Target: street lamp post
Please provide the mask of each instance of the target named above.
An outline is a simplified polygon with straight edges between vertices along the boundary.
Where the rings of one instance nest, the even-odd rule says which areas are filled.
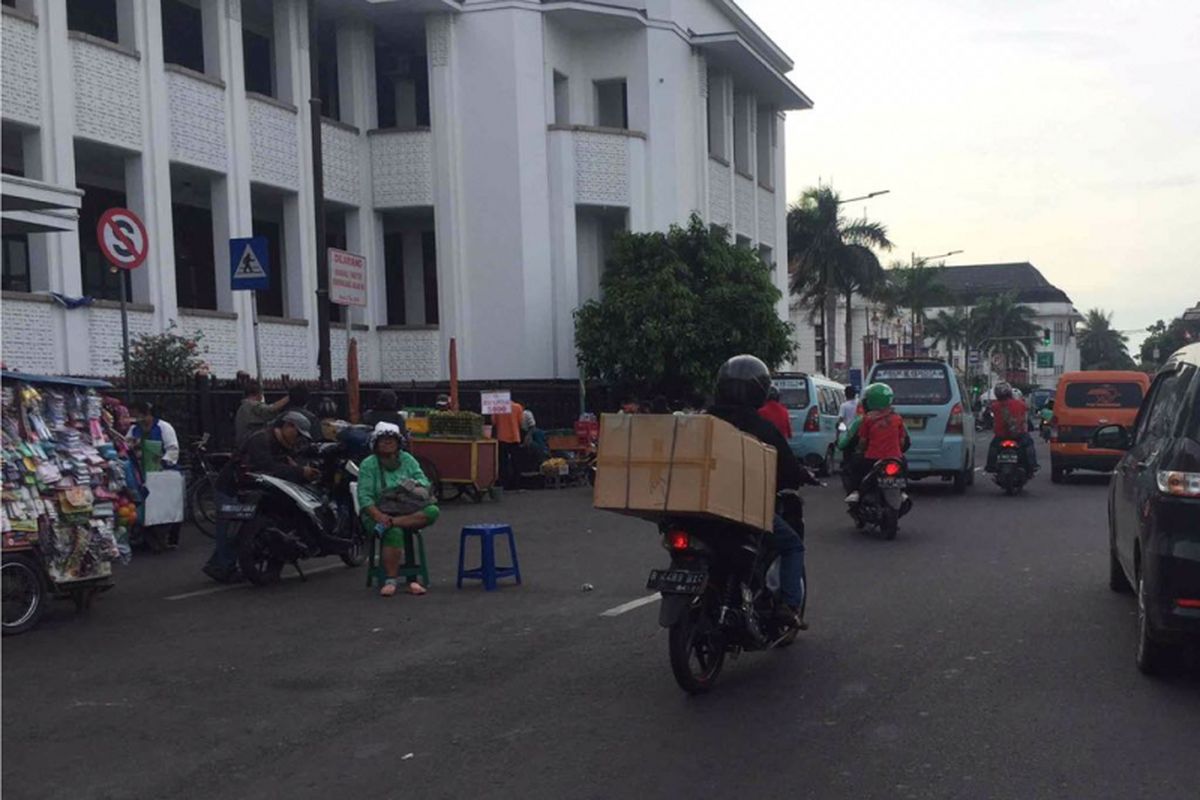
[[[955,255],[963,253],[964,250],[959,249],[933,256],[916,258],[915,251],[910,251],[910,268],[915,269],[917,265],[918,260],[923,263],[937,259],[943,259]],[[917,326],[916,311],[915,306],[910,308],[911,316],[911,327],[910,340],[911,356],[915,358],[916,354],[915,339]]]
[[[890,193],[890,190],[879,190],[860,196],[844,199],[839,199],[837,202],[838,205],[864,200],[870,199]]]

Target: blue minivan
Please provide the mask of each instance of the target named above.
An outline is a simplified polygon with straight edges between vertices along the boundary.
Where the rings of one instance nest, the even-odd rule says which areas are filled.
[[[954,491],[961,492],[974,483],[975,455],[974,417],[965,387],[950,366],[940,360],[919,358],[902,358],[880,361],[872,368],[868,383],[887,383],[895,393],[893,408],[903,419],[911,439],[911,446],[906,455],[908,473],[911,480],[935,475],[953,481]]]
[[[789,442],[794,454],[806,465],[824,475],[828,475],[832,470],[837,431],[838,412],[845,399],[843,386],[822,376],[792,373],[775,377],[774,384],[780,393],[780,401],[788,410],[793,434]]]

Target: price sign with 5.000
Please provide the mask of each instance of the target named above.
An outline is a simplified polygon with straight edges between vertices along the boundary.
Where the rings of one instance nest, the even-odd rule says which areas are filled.
[[[144,224],[134,212],[123,208],[110,208],[102,214],[97,225],[97,239],[103,255],[114,267],[125,270],[132,270],[142,265],[146,258],[148,250],[148,236]]]

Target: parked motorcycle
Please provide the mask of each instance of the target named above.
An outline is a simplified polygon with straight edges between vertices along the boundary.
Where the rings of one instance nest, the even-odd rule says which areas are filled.
[[[293,564],[303,577],[299,562],[304,559],[338,554],[347,566],[363,565],[367,556],[367,539],[356,517],[349,484],[357,475],[357,469],[343,443],[321,443],[313,446],[309,452],[321,475],[316,483],[309,485],[295,483],[265,474],[247,474],[241,482],[246,488],[238,493],[237,502],[223,505],[218,512],[223,518],[241,523],[237,537],[238,561],[242,574],[257,587],[277,582],[284,564]]]
[[[899,531],[899,519],[911,510],[912,501],[907,492],[906,468],[903,462],[897,459],[880,459],[863,478],[858,488],[859,500],[849,505],[848,511],[859,529],[870,527],[878,529],[885,539],[893,540]]]
[[[1025,448],[1016,439],[1003,439],[999,443],[996,455],[995,468],[993,475],[994,482],[1004,490],[1007,496],[1011,496],[1020,492],[1025,484],[1029,479],[1031,473]]]
[[[767,532],[735,524],[699,519],[676,519],[659,524],[663,547],[672,555],[669,569],[652,569],[646,587],[662,593],[659,624],[669,629],[669,659],[676,682],[690,695],[709,691],[723,668],[726,655],[789,646],[799,631],[793,624],[781,621],[784,602],[780,594],[780,558],[767,545]],[[793,492],[782,498],[785,520],[803,512],[800,498]]]

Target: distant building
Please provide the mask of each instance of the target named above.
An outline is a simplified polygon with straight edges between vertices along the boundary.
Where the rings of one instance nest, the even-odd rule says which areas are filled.
[[[1065,292],[1048,281],[1035,266],[1027,262],[946,266],[942,281],[953,300],[949,305],[926,309],[926,317],[935,318],[940,311],[953,312],[955,307],[971,308],[988,298],[1012,292],[1016,301],[1034,310],[1034,323],[1040,330],[1032,364],[1015,365],[1003,375],[988,362],[971,366],[971,372],[986,374],[991,382],[1004,378],[1050,387],[1056,385],[1058,375],[1080,369],[1080,355],[1074,326],[1083,319]],[[845,376],[847,368],[866,370],[876,360],[913,352],[911,327],[906,314],[888,318],[881,307],[856,296],[852,305],[854,341],[850,343],[848,360],[844,331],[845,304],[840,301],[833,323],[836,340],[834,373]],[[962,348],[950,354],[944,344],[935,347],[918,331],[917,353],[945,358],[961,371],[967,371]],[[820,366],[815,355],[821,350],[813,343],[802,341],[799,368],[816,371]],[[818,332],[807,325],[809,311],[793,308],[793,322],[802,323],[817,336]],[[1050,344],[1042,345],[1041,330],[1050,331]]]

